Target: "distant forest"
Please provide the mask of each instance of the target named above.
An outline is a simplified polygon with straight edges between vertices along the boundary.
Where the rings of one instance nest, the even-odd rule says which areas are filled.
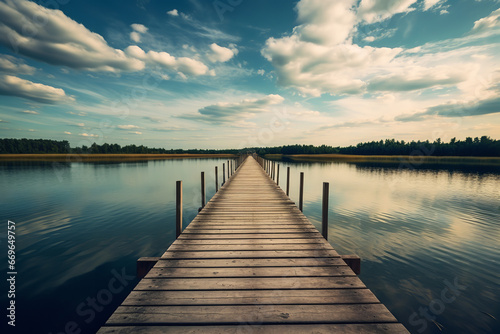
[[[95,143],[89,147],[85,146],[72,148],[68,141],[62,141],[39,139],[0,139],[0,154],[66,154],[70,153],[79,154],[207,154],[236,154],[244,152],[254,152],[260,155],[271,154],[340,154],[363,155],[415,155],[438,156],[500,156],[500,140],[494,140],[487,136],[473,138],[469,137],[462,141],[455,138],[446,143],[438,139],[433,142],[427,141],[414,141],[408,142],[391,139],[361,143],[354,146],[343,147],[303,145],[294,145],[260,148],[246,148],[242,150],[232,149],[177,149],[149,148],[145,146],[127,145],[123,147],[117,144],[106,144],[99,145]]]

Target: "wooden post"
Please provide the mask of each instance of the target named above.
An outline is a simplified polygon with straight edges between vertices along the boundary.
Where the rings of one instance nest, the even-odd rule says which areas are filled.
[[[230,171],[230,176],[232,176],[233,172],[233,161],[231,160],[229,161]]]
[[[227,160],[227,177],[228,181],[230,177],[230,169],[229,160]]]
[[[176,181],[176,239],[178,238],[182,231],[182,218],[183,220],[182,213],[182,181]]]
[[[304,174],[302,171],[300,174],[300,179],[299,196],[299,210],[302,211],[303,211],[303,196],[304,178]]]
[[[155,264],[159,261],[160,257],[142,257],[137,260],[136,265],[136,274],[137,278],[141,279],[145,277],[149,271],[153,268]]]
[[[277,173],[276,182],[278,186],[279,184],[279,178],[280,164],[277,164]]]
[[[215,182],[216,192],[218,192],[218,166],[215,166]]]
[[[351,255],[341,255],[341,257],[348,266],[353,270],[356,275],[359,275],[361,272],[361,264],[360,257],[357,255],[353,254]]]
[[[286,190],[286,195],[289,196],[290,179],[290,167],[287,167],[287,173]]]
[[[201,208],[203,209],[206,203],[206,199],[205,184],[205,173],[203,172],[201,172]]]
[[[328,214],[329,194],[329,183],[324,181],[323,186],[323,191],[322,212],[322,234],[325,239],[328,240]]]
[[[225,182],[225,165],[223,162],[223,183],[222,183],[224,186]]]
[[[271,164],[272,168],[271,166],[272,169],[271,170],[271,177],[274,182],[275,178],[275,164],[274,160]]]

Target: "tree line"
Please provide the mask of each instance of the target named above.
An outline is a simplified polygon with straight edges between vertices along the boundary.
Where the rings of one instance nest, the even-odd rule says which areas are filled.
[[[297,154],[340,154],[363,155],[409,155],[422,154],[432,156],[500,156],[500,140],[494,140],[487,136],[473,138],[467,137],[464,141],[453,138],[448,143],[442,142],[440,138],[432,142],[428,141],[414,141],[408,142],[391,139],[361,143],[354,146],[338,147],[323,145],[319,146],[307,145],[292,145],[273,147],[262,147],[246,148],[242,150],[232,149],[178,149],[150,148],[145,146],[127,145],[122,147],[118,144],[106,144],[99,145],[95,143],[89,147],[85,146],[72,148],[67,140],[62,141],[39,139],[0,139],[0,154],[16,154],[20,153],[29,154],[43,153],[52,154],[65,154],[69,153],[82,154],[213,154],[221,154],[256,153],[260,155],[271,154],[282,154],[286,155]]]

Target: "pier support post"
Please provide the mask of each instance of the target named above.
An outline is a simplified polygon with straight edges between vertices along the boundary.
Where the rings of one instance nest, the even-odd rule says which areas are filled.
[[[160,258],[161,257],[142,257],[137,260],[136,265],[136,274],[137,278],[141,279],[145,277],[147,274],[154,266]]]
[[[205,173],[203,172],[201,172],[201,209],[203,209],[206,203],[206,199],[205,182]]]
[[[215,166],[215,182],[216,192],[218,192],[218,166]]]
[[[226,184],[225,183],[225,164],[224,163],[222,164],[223,170],[223,174],[222,172],[223,177],[223,181],[222,185]]]
[[[359,256],[354,254],[352,255],[341,255],[341,257],[348,266],[353,270],[356,275],[359,275],[361,271],[361,261]]]
[[[227,177],[228,181],[230,177],[230,169],[229,160],[227,160]]]
[[[182,213],[182,181],[176,181],[176,239],[178,238],[182,231],[182,218],[183,220]]]
[[[325,239],[328,240],[328,214],[329,194],[329,183],[324,181],[323,185],[323,189],[322,210],[322,234]]]
[[[289,196],[290,179],[290,167],[287,167],[287,172],[286,189],[286,195]]]
[[[300,175],[300,179],[299,196],[299,209],[302,213],[303,209],[303,199],[304,181],[304,172],[301,172]]]
[[[279,184],[279,178],[280,172],[279,174],[280,170],[280,164],[277,164],[277,173],[276,182],[278,186]]]

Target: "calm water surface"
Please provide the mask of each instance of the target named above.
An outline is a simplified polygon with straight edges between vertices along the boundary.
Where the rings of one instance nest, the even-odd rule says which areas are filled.
[[[500,168],[423,168],[416,170],[400,169],[395,166],[360,165],[340,163],[281,163],[281,184],[284,180],[286,167],[291,167],[291,198],[297,202],[299,172],[305,172],[305,195],[304,212],[316,226],[320,226],[322,182],[330,182],[329,242],[342,254],[358,254],[362,259],[362,280],[412,333],[500,333],[500,327]],[[223,160],[205,159],[200,160],[173,160],[130,163],[79,163],[54,165],[50,163],[0,163],[0,213],[3,228],[0,232],[0,246],[3,250],[0,271],[7,275],[7,219],[16,222],[17,270],[16,294],[17,312],[16,333],[62,333],[78,328],[84,333],[93,333],[99,328],[135,285],[135,261],[141,256],[160,256],[175,238],[175,180],[184,180],[184,225],[193,219],[201,203],[199,187],[200,171],[207,173],[207,198],[215,193],[214,167],[222,165]],[[1,293],[2,310],[7,302],[6,293]],[[7,291],[6,281],[2,280],[1,291]]]

